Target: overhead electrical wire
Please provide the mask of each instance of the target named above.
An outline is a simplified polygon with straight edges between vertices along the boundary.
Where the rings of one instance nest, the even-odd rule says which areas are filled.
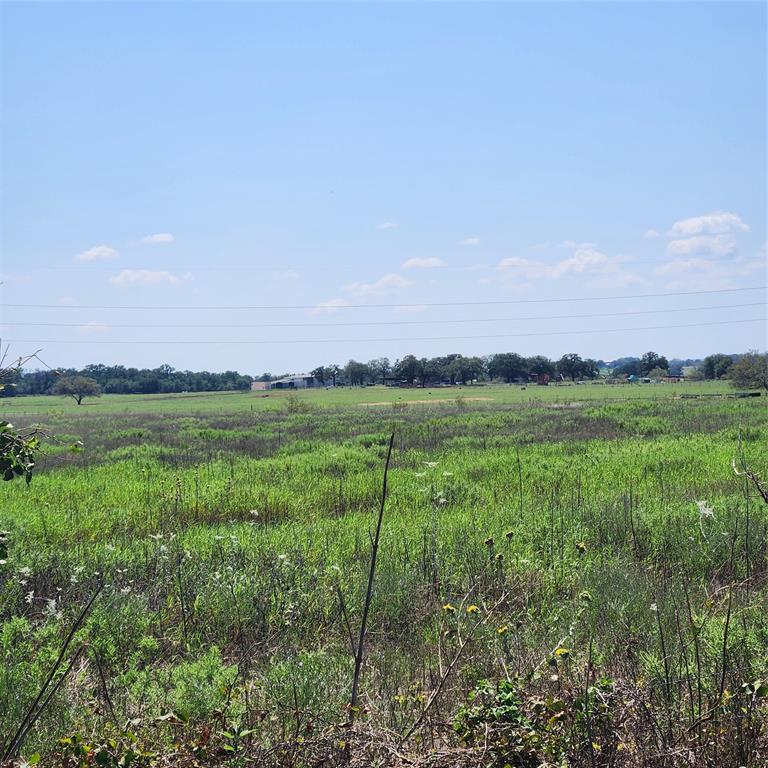
[[[751,302],[749,303],[649,310],[638,310],[619,312],[576,314],[544,315],[519,317],[489,318],[464,318],[400,320],[390,321],[357,321],[316,323],[310,322],[263,323],[249,324],[238,323],[222,324],[128,324],[92,322],[91,327],[105,330],[115,329],[222,329],[243,328],[252,329],[275,328],[299,328],[394,326],[517,322],[568,319],[586,319],[657,314],[746,308],[760,306],[765,306],[765,302]],[[9,322],[0,322],[0,324],[9,327],[60,327],[89,328],[88,323]]]
[[[321,304],[271,305],[141,305],[86,305],[27,303],[10,303],[0,302],[0,307],[69,310],[138,310],[142,311],[163,310],[191,310],[200,311],[213,310],[217,311],[228,310],[326,310],[388,308],[481,306],[551,303],[586,302],[690,296],[766,290],[766,285],[749,287],[626,295],[525,299],[503,299],[468,301],[424,302],[409,302],[327,305]]]
[[[6,343],[45,344],[159,345],[203,345],[207,344],[224,345],[310,344],[327,343],[363,343],[370,344],[384,342],[450,341],[555,336],[568,336],[590,334],[623,333],[637,331],[664,330],[732,325],[749,323],[766,322],[766,317],[757,318],[672,325],[663,325],[628,328],[606,328],[589,330],[517,333],[478,335],[415,337],[326,339],[305,339],[231,340],[114,340],[74,339],[70,340],[54,339],[2,339]]]
[[[407,270],[439,270],[476,271],[500,268],[498,263],[450,264],[446,263],[423,266],[416,264],[408,265],[408,261],[412,259],[416,261],[435,257],[411,257],[396,265],[376,264],[344,264],[336,266],[310,266],[292,265],[261,267],[194,267],[188,269],[182,266],[162,265],[167,269],[174,269],[186,274],[203,273],[317,273],[340,272],[358,273],[362,271]],[[43,272],[58,271],[85,273],[115,272],[127,268],[117,263],[107,266],[90,265],[86,262],[79,265],[46,265],[30,266],[26,265],[21,269],[13,271],[17,273],[33,271]],[[670,258],[665,259],[629,259],[613,262],[619,265],[631,266],[649,264],[669,264]],[[132,266],[128,269],[137,271],[158,269],[158,264],[143,266]],[[536,262],[553,267],[557,262],[542,261]]]

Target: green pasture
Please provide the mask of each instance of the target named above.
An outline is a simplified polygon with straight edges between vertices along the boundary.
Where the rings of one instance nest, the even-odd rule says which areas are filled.
[[[548,385],[472,385],[428,388],[356,387],[320,388],[293,392],[295,396],[317,407],[374,406],[379,403],[417,403],[433,401],[452,401],[459,397],[488,404],[567,402],[586,400],[661,399],[678,397],[682,395],[731,395],[733,391],[726,382],[693,382],[673,384],[611,384],[593,383]],[[39,417],[56,414],[99,413],[170,413],[225,412],[282,409],[291,391],[262,391],[139,395],[109,395],[86,399],[79,407],[71,397],[37,396],[2,399],[2,412],[11,417],[17,414],[28,417]]]
[[[170,749],[182,733],[247,726],[266,745],[322,729],[345,717],[353,664],[350,638],[359,626],[387,441],[396,434],[363,675],[364,716],[370,723],[401,734],[413,723],[460,638],[482,619],[435,704],[435,722],[449,721],[480,680],[516,680],[547,701],[580,686],[586,673],[636,697],[660,724],[655,736],[623,735],[628,749],[640,750],[644,738],[685,738],[714,705],[719,732],[735,740],[748,732],[743,686],[768,670],[768,507],[736,466],[768,476],[768,413],[765,398],[732,399],[720,384],[677,385],[485,386],[423,390],[371,388],[281,393],[101,397],[79,407],[51,397],[2,400],[4,417],[24,423],[39,419],[51,436],[32,484],[4,483],[0,489],[0,527],[9,533],[0,573],[0,743],[10,735],[54,661],[69,626],[100,579],[106,585],[77,638],[86,650],[29,735],[24,754],[51,755],[60,736],[113,732],[127,722],[143,742]],[[617,744],[592,736],[601,751]],[[427,749],[425,731],[415,741]],[[82,440],[80,453],[67,447]]]

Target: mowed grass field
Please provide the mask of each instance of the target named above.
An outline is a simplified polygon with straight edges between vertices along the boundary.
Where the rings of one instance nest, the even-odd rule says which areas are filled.
[[[77,750],[112,765],[169,759],[171,764],[291,765],[400,764],[518,766],[765,765],[768,662],[768,508],[744,467],[768,477],[768,410],[765,397],[733,400],[724,384],[678,385],[486,386],[422,390],[371,388],[303,392],[101,397],[77,406],[60,398],[23,398],[2,400],[3,415],[18,426],[38,421],[51,435],[31,485],[4,483],[0,489],[0,527],[8,532],[8,550],[0,569],[0,743],[9,741],[44,681],[76,616],[102,581],[104,586],[67,653],[75,661],[24,741],[22,755],[40,754],[40,764],[89,765]],[[362,672],[359,711],[347,709],[387,447],[393,431],[395,440]]]
[[[296,390],[293,394],[314,406],[322,407],[359,405],[366,406],[403,402],[409,404],[452,401],[457,397],[500,404],[529,403],[562,403],[585,400],[668,399],[682,394],[708,396],[732,394],[732,390],[726,382],[700,382],[702,383],[609,385],[593,383],[542,386],[530,385],[471,385],[433,388],[343,387],[326,389]],[[79,407],[72,398],[43,396],[2,400],[3,413],[12,417],[44,417],[67,413],[95,412],[113,414],[130,413],[227,412],[283,409],[290,391],[270,391],[136,395],[110,395],[87,399]]]

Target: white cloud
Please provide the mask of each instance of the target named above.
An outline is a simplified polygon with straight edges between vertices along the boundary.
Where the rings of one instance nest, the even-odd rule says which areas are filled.
[[[424,258],[413,258],[406,260],[401,267],[405,269],[422,268],[437,268],[446,266],[445,262],[441,259],[437,257],[428,257]]]
[[[459,241],[458,245],[468,247],[473,247],[478,245],[481,243],[481,239],[477,236],[472,236],[463,239]]]
[[[389,273],[373,283],[351,283],[344,288],[351,293],[358,296],[385,295],[410,287],[412,282],[401,276],[393,273]]]
[[[397,228],[399,226],[393,222],[388,221],[376,225],[376,230],[385,230]]]
[[[522,275],[529,279],[534,279],[549,276],[551,276],[551,266],[543,262],[517,257],[509,257],[501,260],[498,265],[498,270],[511,272]]]
[[[137,270],[125,269],[118,274],[110,278],[110,282],[116,285],[145,285],[176,284],[180,282],[180,278],[165,270],[147,270],[143,269]]]
[[[610,257],[590,247],[581,247],[576,249],[575,253],[571,256],[557,263],[553,269],[553,276],[558,277],[572,273],[579,274],[587,272],[599,272],[611,269],[618,263],[618,257]]]
[[[156,244],[171,243],[175,241],[175,235],[168,233],[156,233],[145,236],[140,242],[144,244]]]
[[[78,261],[86,261],[109,260],[118,258],[119,254],[117,250],[109,246],[101,245],[89,249],[78,254],[74,258]]]
[[[674,237],[687,237],[700,234],[724,234],[738,231],[747,232],[749,228],[738,215],[730,212],[719,211],[710,214],[679,220],[673,224],[669,234]]]
[[[498,265],[499,270],[515,277],[522,277],[528,280],[545,279],[558,279],[570,275],[588,275],[600,277],[599,285],[620,287],[643,281],[637,276],[622,266],[629,260],[623,256],[609,256],[586,244],[576,248],[573,255],[556,262],[546,262],[516,257],[503,258]]]
[[[646,239],[654,239],[660,237],[660,232],[653,228],[649,228],[644,234],[643,237]]]
[[[667,252],[670,256],[683,257],[696,255],[725,256],[732,255],[736,250],[736,242],[730,237],[721,234],[719,235],[699,235],[671,240],[667,246]]]
[[[330,314],[338,312],[342,308],[349,306],[349,302],[340,298],[334,298],[319,304],[311,310],[311,314],[315,315],[324,314]]]

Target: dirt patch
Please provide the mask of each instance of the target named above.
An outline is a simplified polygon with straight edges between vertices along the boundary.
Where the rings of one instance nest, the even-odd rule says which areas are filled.
[[[386,406],[396,404],[415,404],[454,403],[460,397],[464,401],[495,401],[494,397],[473,397],[458,396],[455,398],[441,398],[431,399],[405,400],[384,401],[376,402],[360,403],[361,406],[370,407]]]

